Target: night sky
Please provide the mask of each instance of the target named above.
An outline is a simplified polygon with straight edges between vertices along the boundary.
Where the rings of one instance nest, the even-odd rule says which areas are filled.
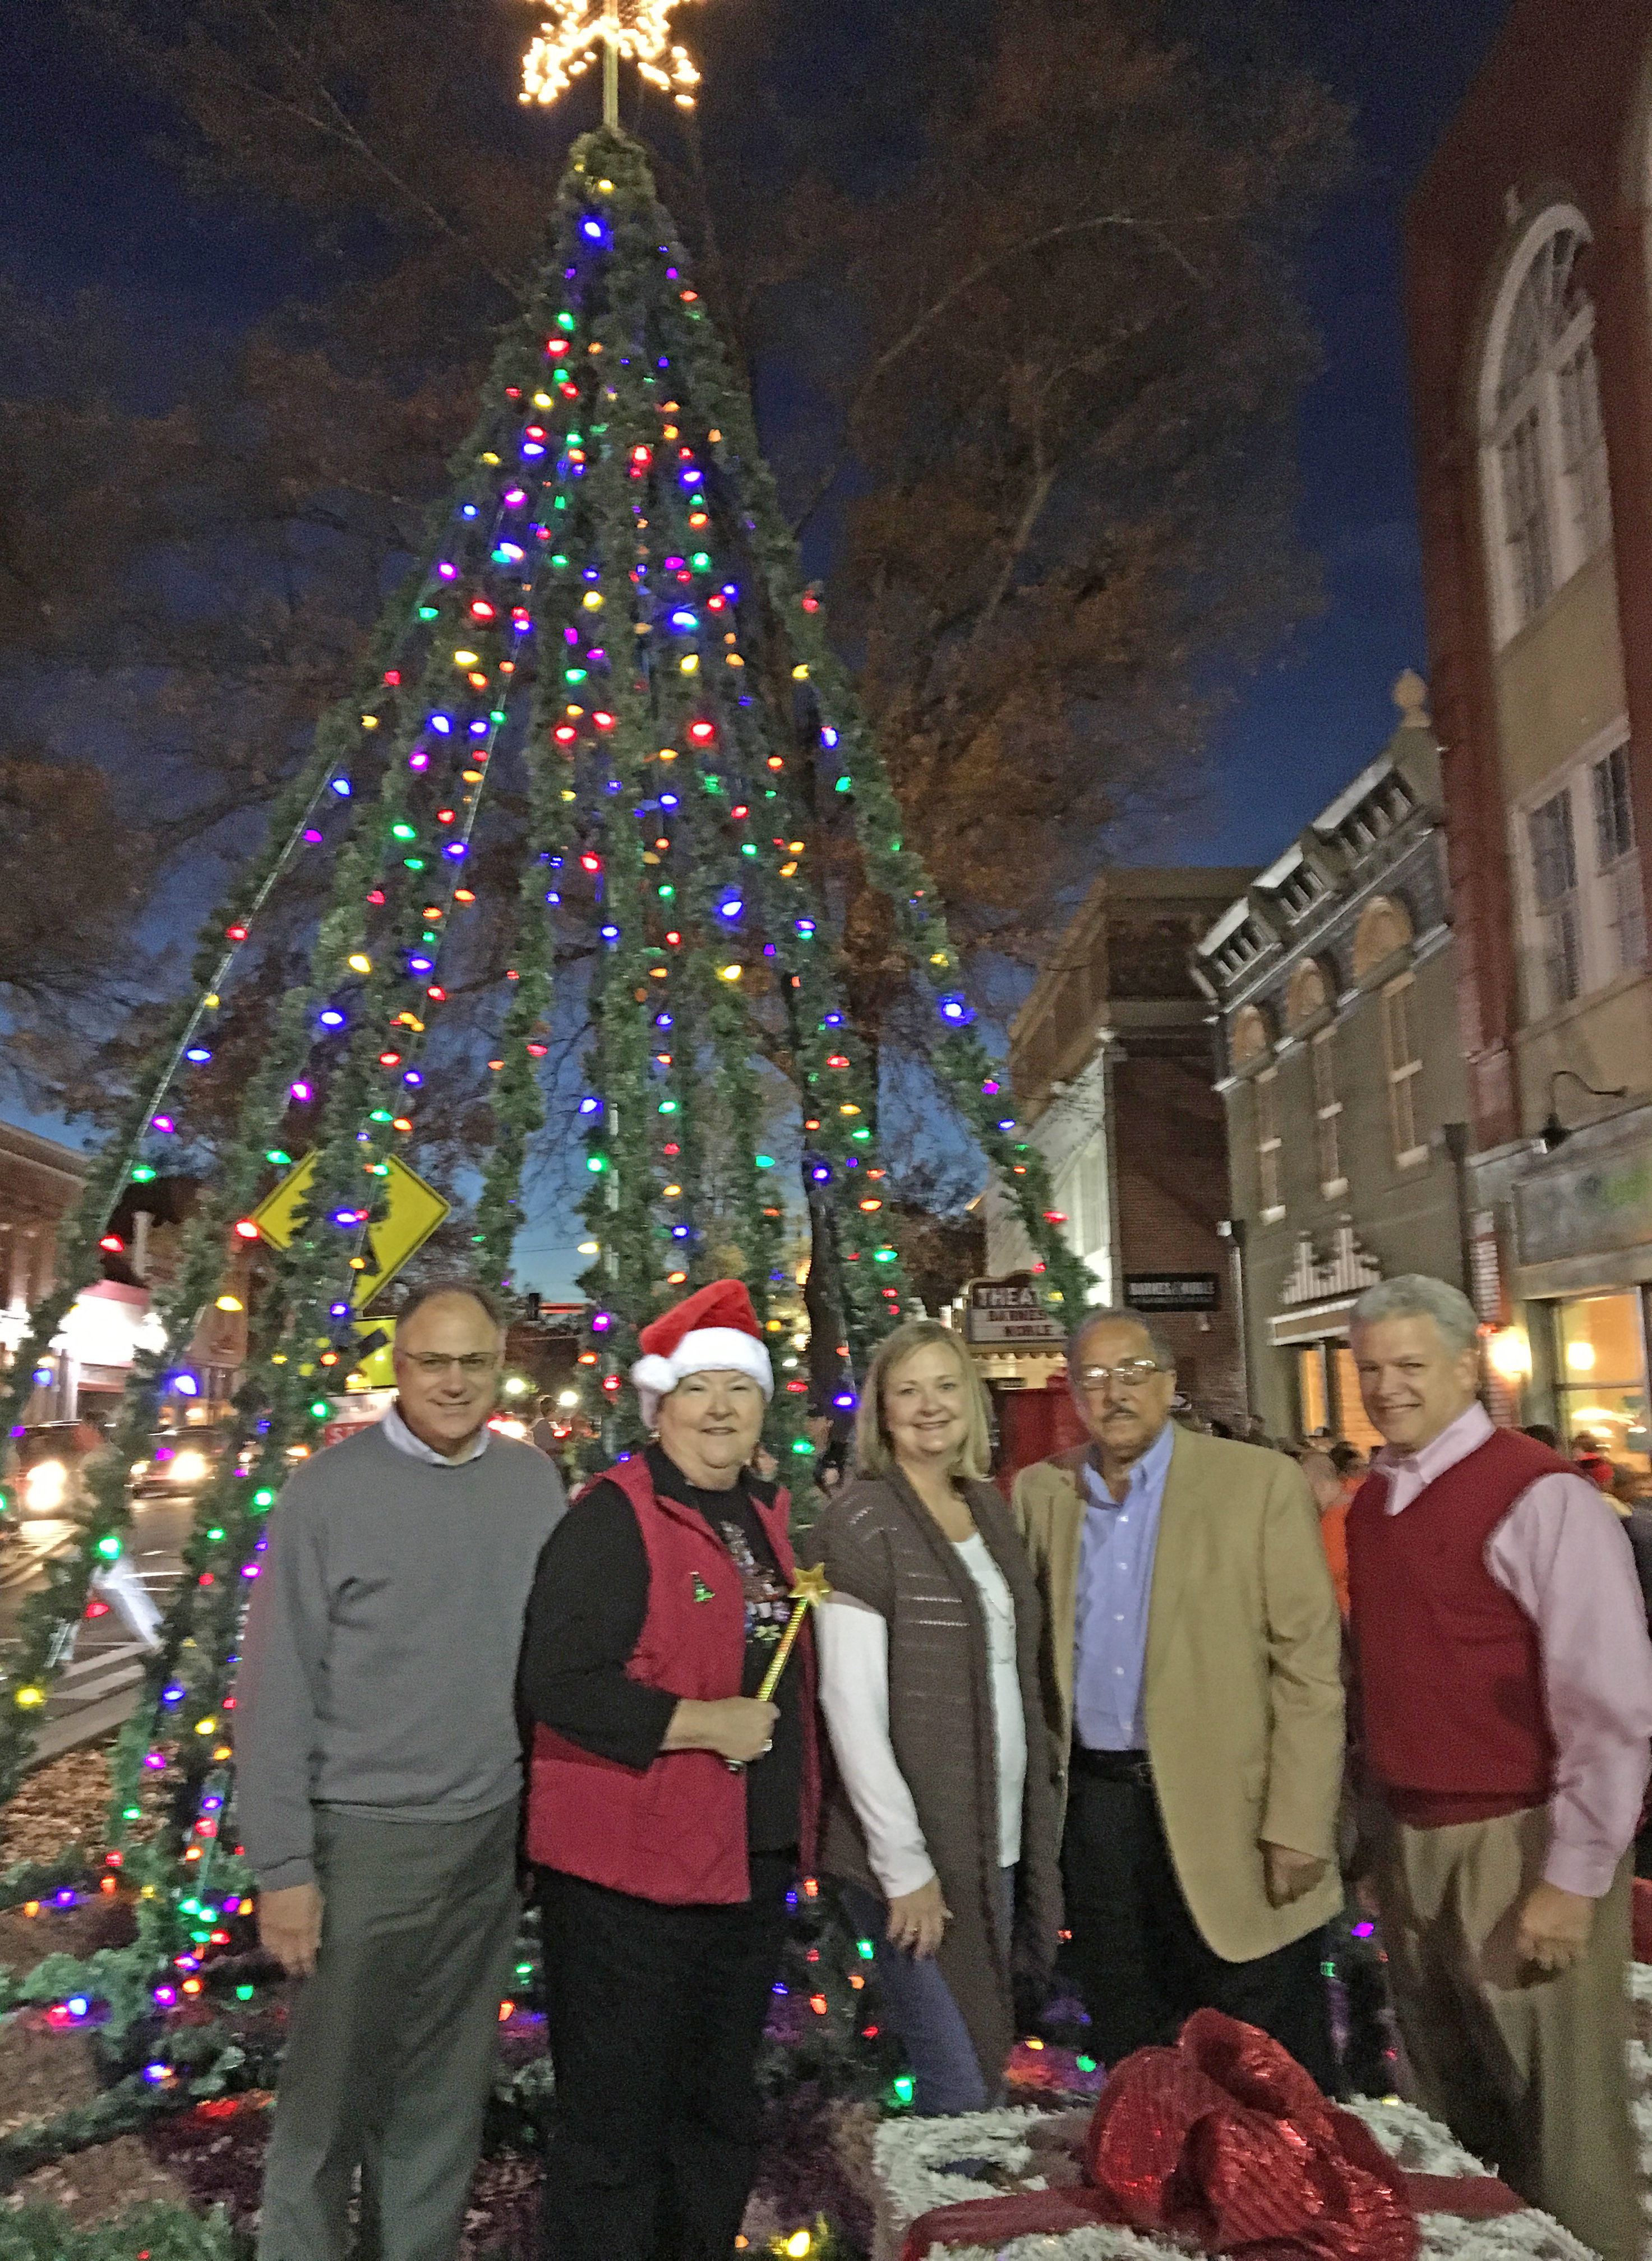
[[[1246,686],[1212,749],[1211,796],[1203,815],[1128,843],[1134,860],[1266,861],[1381,748],[1392,725],[1389,688],[1404,665],[1426,667],[1400,298],[1399,220],[1404,197],[1493,38],[1506,0],[1284,0],[1297,49],[1357,111],[1355,176],[1318,229],[1304,276],[1308,301],[1324,338],[1325,369],[1304,403],[1302,431],[1303,533],[1324,560],[1331,607]],[[145,144],[168,123],[164,112],[90,55],[63,18],[34,0],[0,0],[0,28],[13,95],[0,215],[0,265],[54,298],[102,285],[141,318],[153,361],[133,375],[135,398],[160,406],[176,362],[255,318],[305,280],[299,237],[267,209],[226,210],[196,202]]]
[[[1304,294],[1324,340],[1325,370],[1304,404],[1301,441],[1303,535],[1324,560],[1330,607],[1246,685],[1211,748],[1210,793],[1204,807],[1120,843],[1132,861],[1267,862],[1384,744],[1395,721],[1389,690],[1405,665],[1426,670],[1401,307],[1399,226],[1403,200],[1490,44],[1507,4],[1501,0],[1280,0],[1299,53],[1356,111],[1354,175],[1318,226],[1304,266]],[[164,111],[90,53],[65,18],[34,0],[0,0],[0,29],[11,95],[0,215],[0,269],[55,301],[98,285],[140,319],[147,361],[131,372],[133,405],[165,406],[172,371],[305,284],[301,234],[269,208],[200,204],[146,144],[169,124]]]

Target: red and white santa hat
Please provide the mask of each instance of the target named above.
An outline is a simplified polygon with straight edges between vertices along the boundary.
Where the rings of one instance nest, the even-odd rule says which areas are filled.
[[[773,1395],[772,1370],[758,1321],[743,1281],[724,1278],[700,1289],[642,1330],[638,1339],[643,1354],[630,1369],[646,1425],[654,1426],[659,1401],[692,1373],[733,1368],[758,1381],[766,1399]]]

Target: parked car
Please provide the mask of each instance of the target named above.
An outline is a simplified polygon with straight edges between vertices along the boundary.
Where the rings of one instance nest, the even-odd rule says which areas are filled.
[[[224,1455],[224,1438],[208,1430],[187,1429],[158,1432],[152,1438],[149,1455],[133,1463],[129,1475],[133,1497],[174,1496],[198,1491],[213,1476]]]
[[[8,1518],[18,1522],[75,1519],[86,1497],[85,1466],[96,1454],[108,1450],[107,1440],[94,1423],[76,1420],[35,1424],[11,1439],[0,1486],[6,1500]]]

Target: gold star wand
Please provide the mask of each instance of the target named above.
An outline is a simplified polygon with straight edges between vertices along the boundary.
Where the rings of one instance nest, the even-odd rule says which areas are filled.
[[[670,16],[682,0],[547,0],[550,16],[524,57],[521,103],[549,104],[589,68],[600,48],[604,65],[604,126],[618,130],[618,68],[621,58],[633,61],[646,82],[673,96],[679,108],[693,109],[700,75],[685,48],[670,41]]]
[[[799,1569],[790,1593],[794,1606],[784,1633],[757,1692],[758,1701],[771,1701],[800,1633],[809,1608],[824,1601],[831,1592],[822,1567]]]

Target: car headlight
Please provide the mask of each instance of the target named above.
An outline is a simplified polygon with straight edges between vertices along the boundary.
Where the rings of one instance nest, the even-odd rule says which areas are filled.
[[[209,1474],[210,1463],[205,1455],[197,1451],[185,1450],[177,1454],[171,1464],[170,1474],[176,1482],[188,1484],[202,1482]]]
[[[62,1461],[53,1460],[41,1462],[28,1471],[24,1479],[23,1489],[25,1507],[31,1513],[49,1514],[61,1507],[67,1496],[68,1486],[68,1468]]]

